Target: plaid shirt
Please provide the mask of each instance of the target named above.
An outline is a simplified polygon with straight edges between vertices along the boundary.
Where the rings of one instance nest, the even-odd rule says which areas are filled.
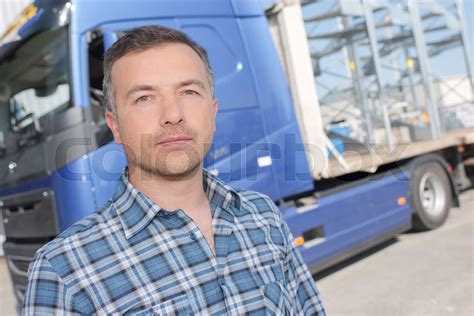
[[[161,208],[133,187],[124,174],[118,184],[113,199],[99,211],[73,225],[52,241],[38,251],[29,269],[29,284],[26,292],[23,315],[80,314],[172,315],[191,314],[263,315],[272,314],[325,315],[314,281],[301,256],[294,246],[291,234],[278,209],[269,198],[256,192],[235,190],[204,171],[204,186],[211,205],[215,246],[215,256],[201,231],[181,209],[171,212]]]

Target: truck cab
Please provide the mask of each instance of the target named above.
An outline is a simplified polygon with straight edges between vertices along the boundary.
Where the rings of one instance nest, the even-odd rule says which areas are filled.
[[[0,52],[0,106],[1,134],[3,139],[0,167],[2,174],[0,193],[7,241],[4,245],[17,296],[21,301],[27,280],[27,268],[36,250],[73,223],[102,206],[112,195],[116,182],[127,163],[121,147],[113,143],[112,135],[105,124],[102,88],[102,58],[104,53],[123,32],[142,25],[157,24],[182,30],[207,49],[215,76],[215,93],[220,105],[217,121],[217,131],[212,148],[206,158],[205,165],[210,171],[236,187],[250,189],[265,193],[275,200],[313,189],[313,185],[304,150],[292,150],[293,156],[283,157],[289,146],[296,146],[302,143],[292,104],[291,95],[270,36],[265,15],[257,3],[245,1],[222,1],[186,2],[185,8],[175,1],[143,1],[136,5],[126,1],[34,1],[18,18],[17,25],[4,36]],[[301,179],[288,179],[296,171],[301,175]]]

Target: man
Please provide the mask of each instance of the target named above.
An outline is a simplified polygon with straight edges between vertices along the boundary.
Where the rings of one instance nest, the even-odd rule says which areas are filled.
[[[291,234],[278,209],[268,197],[249,191],[237,191],[203,170],[202,163],[212,141],[218,104],[213,95],[213,78],[206,51],[181,32],[157,26],[136,28],[127,33],[110,48],[104,59],[104,93],[107,104],[106,121],[114,136],[115,143],[123,144],[129,167],[122,176],[112,200],[98,212],[75,224],[39,251],[30,267],[30,279],[26,294],[23,313],[28,315],[62,313],[93,314],[136,314],[140,315],[211,314],[239,315],[244,314],[324,314],[315,284],[298,251],[294,248]]]

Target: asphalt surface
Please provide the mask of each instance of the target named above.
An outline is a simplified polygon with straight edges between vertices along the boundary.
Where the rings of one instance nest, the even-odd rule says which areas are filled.
[[[6,263],[3,257],[0,257],[0,315],[3,316],[17,315],[17,309],[16,302],[11,285],[11,281],[8,272]]]
[[[473,267],[474,247],[474,190],[471,189],[460,194],[461,208],[452,208],[447,221],[441,228],[427,232],[415,233],[411,232],[403,234],[379,246],[338,265],[315,276],[322,300],[328,315],[443,315],[474,316],[474,271]]]
[[[323,303],[329,316],[334,315],[398,315],[474,315],[473,243],[474,231],[474,189],[461,193],[462,208],[453,208],[445,226],[433,231],[420,233],[406,233],[383,244],[321,273],[315,276]],[[0,257],[0,315],[8,316],[17,314],[9,277],[4,259]]]

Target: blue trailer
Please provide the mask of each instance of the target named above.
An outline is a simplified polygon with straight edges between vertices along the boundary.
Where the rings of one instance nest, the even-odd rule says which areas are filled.
[[[180,0],[158,1],[136,0],[90,1],[86,0],[46,1],[37,0],[27,7],[3,37],[0,49],[0,197],[6,240],[3,247],[17,298],[21,303],[27,280],[27,268],[36,250],[72,224],[102,206],[112,195],[116,182],[127,163],[122,148],[114,143],[104,120],[101,65],[103,53],[127,30],[143,25],[157,24],[182,30],[207,49],[215,76],[215,90],[220,106],[214,143],[205,161],[206,168],[235,187],[259,191],[271,197],[280,208],[308,265],[316,272],[410,228],[431,229],[442,225],[452,204],[457,202],[457,191],[452,172],[462,163],[459,150],[472,144],[472,129],[421,142],[402,153],[387,152],[368,167],[363,160],[359,168],[344,159],[331,145],[322,126],[313,82],[308,83],[302,68],[309,52],[293,47],[301,34],[296,31],[285,44],[283,35],[302,25],[287,23],[299,8],[298,3],[282,7],[270,17],[257,1],[221,0],[192,1]],[[276,23],[282,37],[276,42],[270,30]],[[308,70],[311,79],[313,75],[311,66]]]

